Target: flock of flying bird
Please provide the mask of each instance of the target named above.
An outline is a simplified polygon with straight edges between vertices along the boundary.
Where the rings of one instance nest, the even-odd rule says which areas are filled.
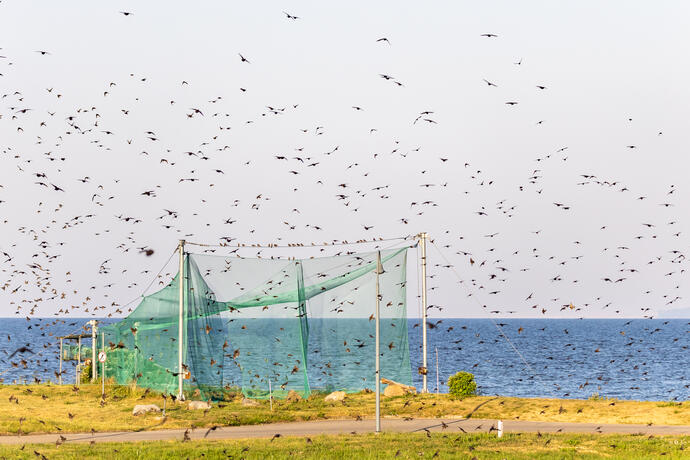
[[[436,153],[391,137],[388,149],[358,154],[345,138],[334,140],[326,123],[304,121],[301,102],[243,107],[242,97],[255,91],[250,82],[221,90],[209,99],[190,101],[191,78],[179,74],[176,90],[150,114],[138,105],[155,97],[155,83],[145,74],[132,72],[101,83],[100,93],[69,94],[56,85],[38,89],[30,82],[13,79],[16,68],[26,62],[25,52],[12,48],[0,49],[0,179],[1,235],[0,254],[2,314],[26,319],[26,327],[49,339],[56,325],[82,326],[73,317],[119,317],[131,312],[149,280],[161,288],[175,275],[173,266],[156,274],[179,238],[218,243],[199,252],[231,256],[271,257],[284,247],[282,255],[352,253],[359,248],[341,244],[362,243],[368,249],[386,246],[378,229],[409,237],[436,221],[429,248],[429,314],[459,316],[469,309],[486,316],[532,315],[577,317],[631,315],[652,319],[658,309],[680,306],[686,258],[677,210],[679,187],[670,183],[663,192],[635,190],[621,179],[569,169],[571,150],[564,145],[526,161],[524,178],[515,188],[505,186],[486,169],[454,153]],[[531,233],[512,238],[513,221],[523,213],[572,212],[583,204],[553,188],[548,175],[571,176],[573,186],[586,190],[597,201],[616,200],[617,206],[636,217],[650,203],[661,211],[655,218],[624,227],[538,217],[532,219]],[[55,344],[16,343],[8,333],[0,358],[0,373],[34,367],[43,375],[54,363]],[[271,130],[290,130],[296,142],[280,151],[236,153],[235,138],[271,136]],[[409,123],[400,130],[432,129],[443,124],[443,114],[423,107],[410,110]],[[371,70],[371,84],[390,84],[395,92],[417,90],[385,70]],[[253,56],[240,49],[233,56],[239,81],[245,70],[267,56]],[[553,223],[570,226],[564,234],[581,231],[583,236],[565,244],[554,233]],[[631,292],[644,303],[634,313],[619,300],[620,292]],[[500,91],[501,83],[478,77],[476,91]],[[395,38],[377,37],[370,44],[384,52],[396,46]],[[165,138],[174,138],[178,131],[185,131],[194,147],[179,147]],[[339,109],[357,116],[368,112],[365,104],[355,102]],[[60,60],[59,53],[43,49],[30,53],[43,60]],[[273,235],[273,243],[237,245],[258,235]],[[354,241],[335,240],[343,228],[358,229]],[[174,121],[174,127],[152,127],[160,112]],[[283,11],[284,20],[296,28],[306,19]],[[487,32],[477,38],[498,46],[503,37]],[[506,99],[500,110],[520,110],[519,100]],[[538,81],[531,88],[540,95],[547,94],[551,87]],[[382,136],[380,127],[373,125],[364,129],[364,136]],[[136,20],[136,12],[120,11],[123,21]],[[512,63],[517,70],[528,65],[521,58]],[[584,242],[597,232],[602,235],[595,243]],[[86,270],[77,259],[94,260]],[[631,125],[635,120],[624,114],[620,121]],[[476,207],[461,211],[460,200]],[[623,150],[639,149],[634,143],[625,143]],[[431,335],[441,325],[430,320]],[[604,248],[594,247],[597,241],[610,241]],[[509,193],[509,197],[493,200],[497,193]]]

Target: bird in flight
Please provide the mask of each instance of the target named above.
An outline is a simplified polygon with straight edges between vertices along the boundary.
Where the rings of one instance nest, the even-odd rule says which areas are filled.
[[[486,34],[481,34],[482,37],[493,38],[498,37],[498,35],[490,33],[484,33]]]
[[[241,53],[238,53],[239,57],[241,58],[241,62],[245,62],[250,63],[250,61],[244,57]]]
[[[26,346],[22,346],[17,349],[11,354],[9,356],[7,359],[10,359],[18,353],[29,353],[34,354],[34,352]]]
[[[296,20],[300,18],[296,16],[290,14],[285,11],[282,12],[286,15],[287,19]]]

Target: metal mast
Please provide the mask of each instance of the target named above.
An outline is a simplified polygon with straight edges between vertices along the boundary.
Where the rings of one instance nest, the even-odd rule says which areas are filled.
[[[92,331],[92,360],[91,358],[92,374],[91,379],[92,383],[96,381],[97,377],[97,362],[96,358],[97,352],[97,334],[96,336],[97,329],[97,320],[90,320],[89,322],[91,326]]]
[[[381,298],[380,293],[380,287],[379,278],[384,272],[381,260],[380,250],[377,254],[376,283],[376,293],[375,330],[376,341],[375,345],[376,353],[375,363],[376,373],[375,389],[376,393],[376,433],[381,432],[380,407],[380,382],[381,378],[380,371],[380,302]]]
[[[428,237],[427,232],[423,232],[418,235],[420,240],[421,258],[422,284],[422,364],[423,370],[422,368],[423,384],[422,393],[428,393],[427,382],[427,301],[426,270],[427,263],[426,256],[426,241]]]
[[[183,401],[183,381],[184,377],[183,364],[184,323],[184,250],[185,240],[180,240],[178,245],[179,261],[179,270],[178,274],[179,290],[179,305],[178,328],[178,399]]]

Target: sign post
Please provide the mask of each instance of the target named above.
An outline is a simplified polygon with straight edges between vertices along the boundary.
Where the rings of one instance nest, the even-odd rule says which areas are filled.
[[[98,361],[101,363],[102,367],[101,379],[102,381],[102,399],[106,398],[105,397],[104,385],[105,381],[105,363],[107,359],[107,355],[104,349],[98,353]],[[104,343],[104,338],[103,341]]]

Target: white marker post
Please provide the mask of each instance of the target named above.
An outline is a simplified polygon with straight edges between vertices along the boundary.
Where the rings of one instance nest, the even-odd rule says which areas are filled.
[[[500,420],[498,420],[497,425],[497,437],[500,438],[503,436],[503,422]]]
[[[381,378],[380,373],[380,285],[379,280],[380,274],[384,273],[383,267],[381,261],[380,250],[377,254],[376,281],[375,334],[376,340],[375,344],[376,354],[375,362],[376,372],[375,391],[376,389],[376,433],[381,432],[380,395],[380,382]]]

